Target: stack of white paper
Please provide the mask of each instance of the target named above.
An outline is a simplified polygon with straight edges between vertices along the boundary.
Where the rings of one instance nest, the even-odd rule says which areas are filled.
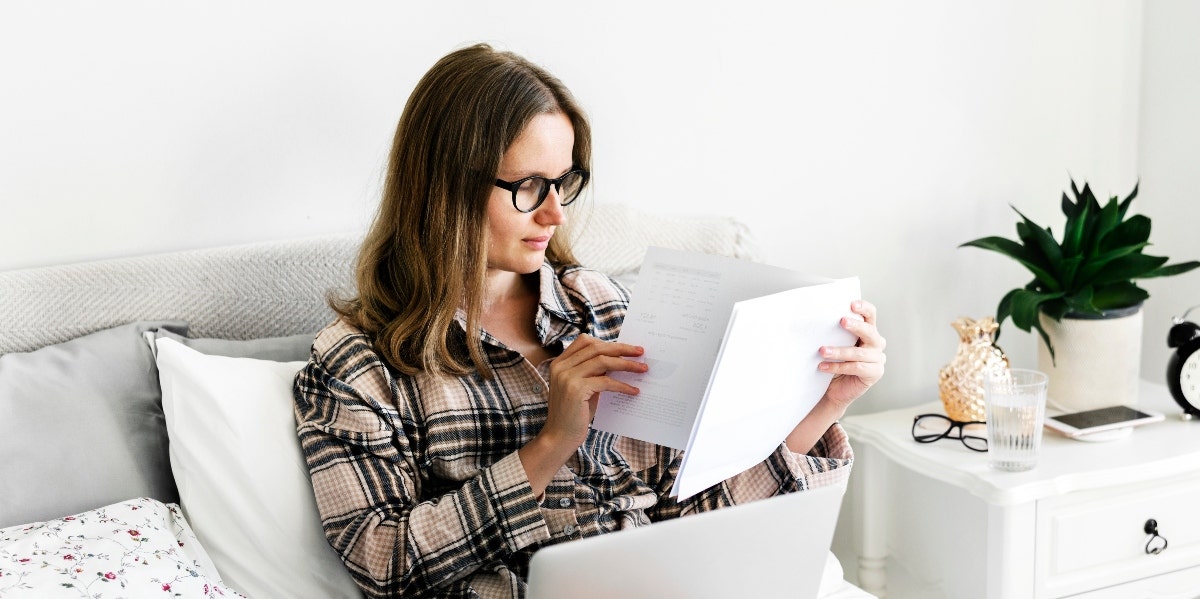
[[[717,256],[650,247],[618,340],[645,347],[646,374],[619,372],[611,375],[641,389],[640,396],[603,392],[593,424],[596,429],[683,450],[683,463],[671,494],[683,499],[755,465],[770,455],[822,396],[832,376],[818,371],[819,347],[853,345],[856,339],[839,325],[842,317],[850,314],[850,303],[861,296],[857,277],[837,280],[809,276],[784,269]]]

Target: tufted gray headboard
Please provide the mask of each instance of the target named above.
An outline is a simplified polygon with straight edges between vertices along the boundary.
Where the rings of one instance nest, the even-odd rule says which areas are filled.
[[[268,242],[0,272],[0,354],[31,350],[117,325],[140,320],[173,319],[188,321],[191,337],[246,339],[316,332],[333,318],[324,298],[331,288],[349,289],[360,236],[347,234],[296,240]],[[728,217],[689,215],[654,215],[617,204],[597,204],[576,218],[574,244],[577,257],[586,265],[630,281],[640,264],[647,246],[656,245],[758,260],[763,256],[744,225]]]

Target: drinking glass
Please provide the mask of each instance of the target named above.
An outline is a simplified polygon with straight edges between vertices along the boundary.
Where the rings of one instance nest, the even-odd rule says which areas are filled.
[[[1048,376],[1036,370],[1012,369],[1006,372],[996,373],[986,379],[984,390],[989,461],[993,468],[1008,471],[1024,471],[1035,467],[1039,457],[1045,411]]]

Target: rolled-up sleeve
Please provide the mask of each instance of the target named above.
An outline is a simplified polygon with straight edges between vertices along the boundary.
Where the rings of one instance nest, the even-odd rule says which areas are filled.
[[[845,485],[849,478],[853,462],[853,453],[847,434],[839,424],[834,423],[808,454],[793,453],[784,442],[762,462],[679,503],[667,496],[679,470],[682,454],[666,448],[659,449],[673,455],[663,457],[659,463],[670,465],[660,471],[645,473],[649,479],[658,481],[659,503],[648,512],[652,520],[660,520],[749,502],[785,493],[796,492],[833,485]]]

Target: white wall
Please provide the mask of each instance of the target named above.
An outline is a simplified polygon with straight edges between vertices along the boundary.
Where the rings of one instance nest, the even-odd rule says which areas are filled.
[[[991,314],[1000,295],[1029,277],[1007,258],[956,245],[982,235],[1014,235],[1011,202],[1039,222],[1060,227],[1058,199],[1072,175],[1112,194],[1125,194],[1137,178],[1142,41],[1142,2],[1074,0],[966,3],[949,0],[775,3],[757,2],[636,3],[490,2],[392,3],[149,2],[64,0],[52,3],[6,3],[0,9],[0,269],[360,229],[373,209],[392,128],[413,83],[441,54],[482,39],[525,54],[560,75],[589,111],[595,128],[595,201],[631,203],[655,212],[686,211],[735,215],[753,226],[776,264],[833,276],[859,274],[867,297],[881,306],[881,328],[890,341],[887,379],[856,407],[860,411],[936,400],[936,371],[951,358],[958,339],[949,324],[955,317]],[[1018,365],[1033,365],[1033,339],[1009,326],[1000,341]],[[1143,162],[1144,195],[1151,195],[1150,168]]]
[[[1144,64],[1141,91],[1139,169],[1142,179],[1142,211],[1153,219],[1152,241],[1154,245],[1147,253],[1171,257],[1171,262],[1200,260],[1200,186],[1195,178],[1200,157],[1200,122],[1196,108],[1200,103],[1200,3],[1186,0],[1156,0],[1145,4]],[[1142,369],[1143,378],[1164,381],[1165,366],[1171,352],[1165,342],[1172,318],[1200,303],[1200,269],[1177,277],[1147,281],[1144,286],[1152,296],[1146,305]],[[1200,309],[1187,316],[1190,321],[1200,322]]]

